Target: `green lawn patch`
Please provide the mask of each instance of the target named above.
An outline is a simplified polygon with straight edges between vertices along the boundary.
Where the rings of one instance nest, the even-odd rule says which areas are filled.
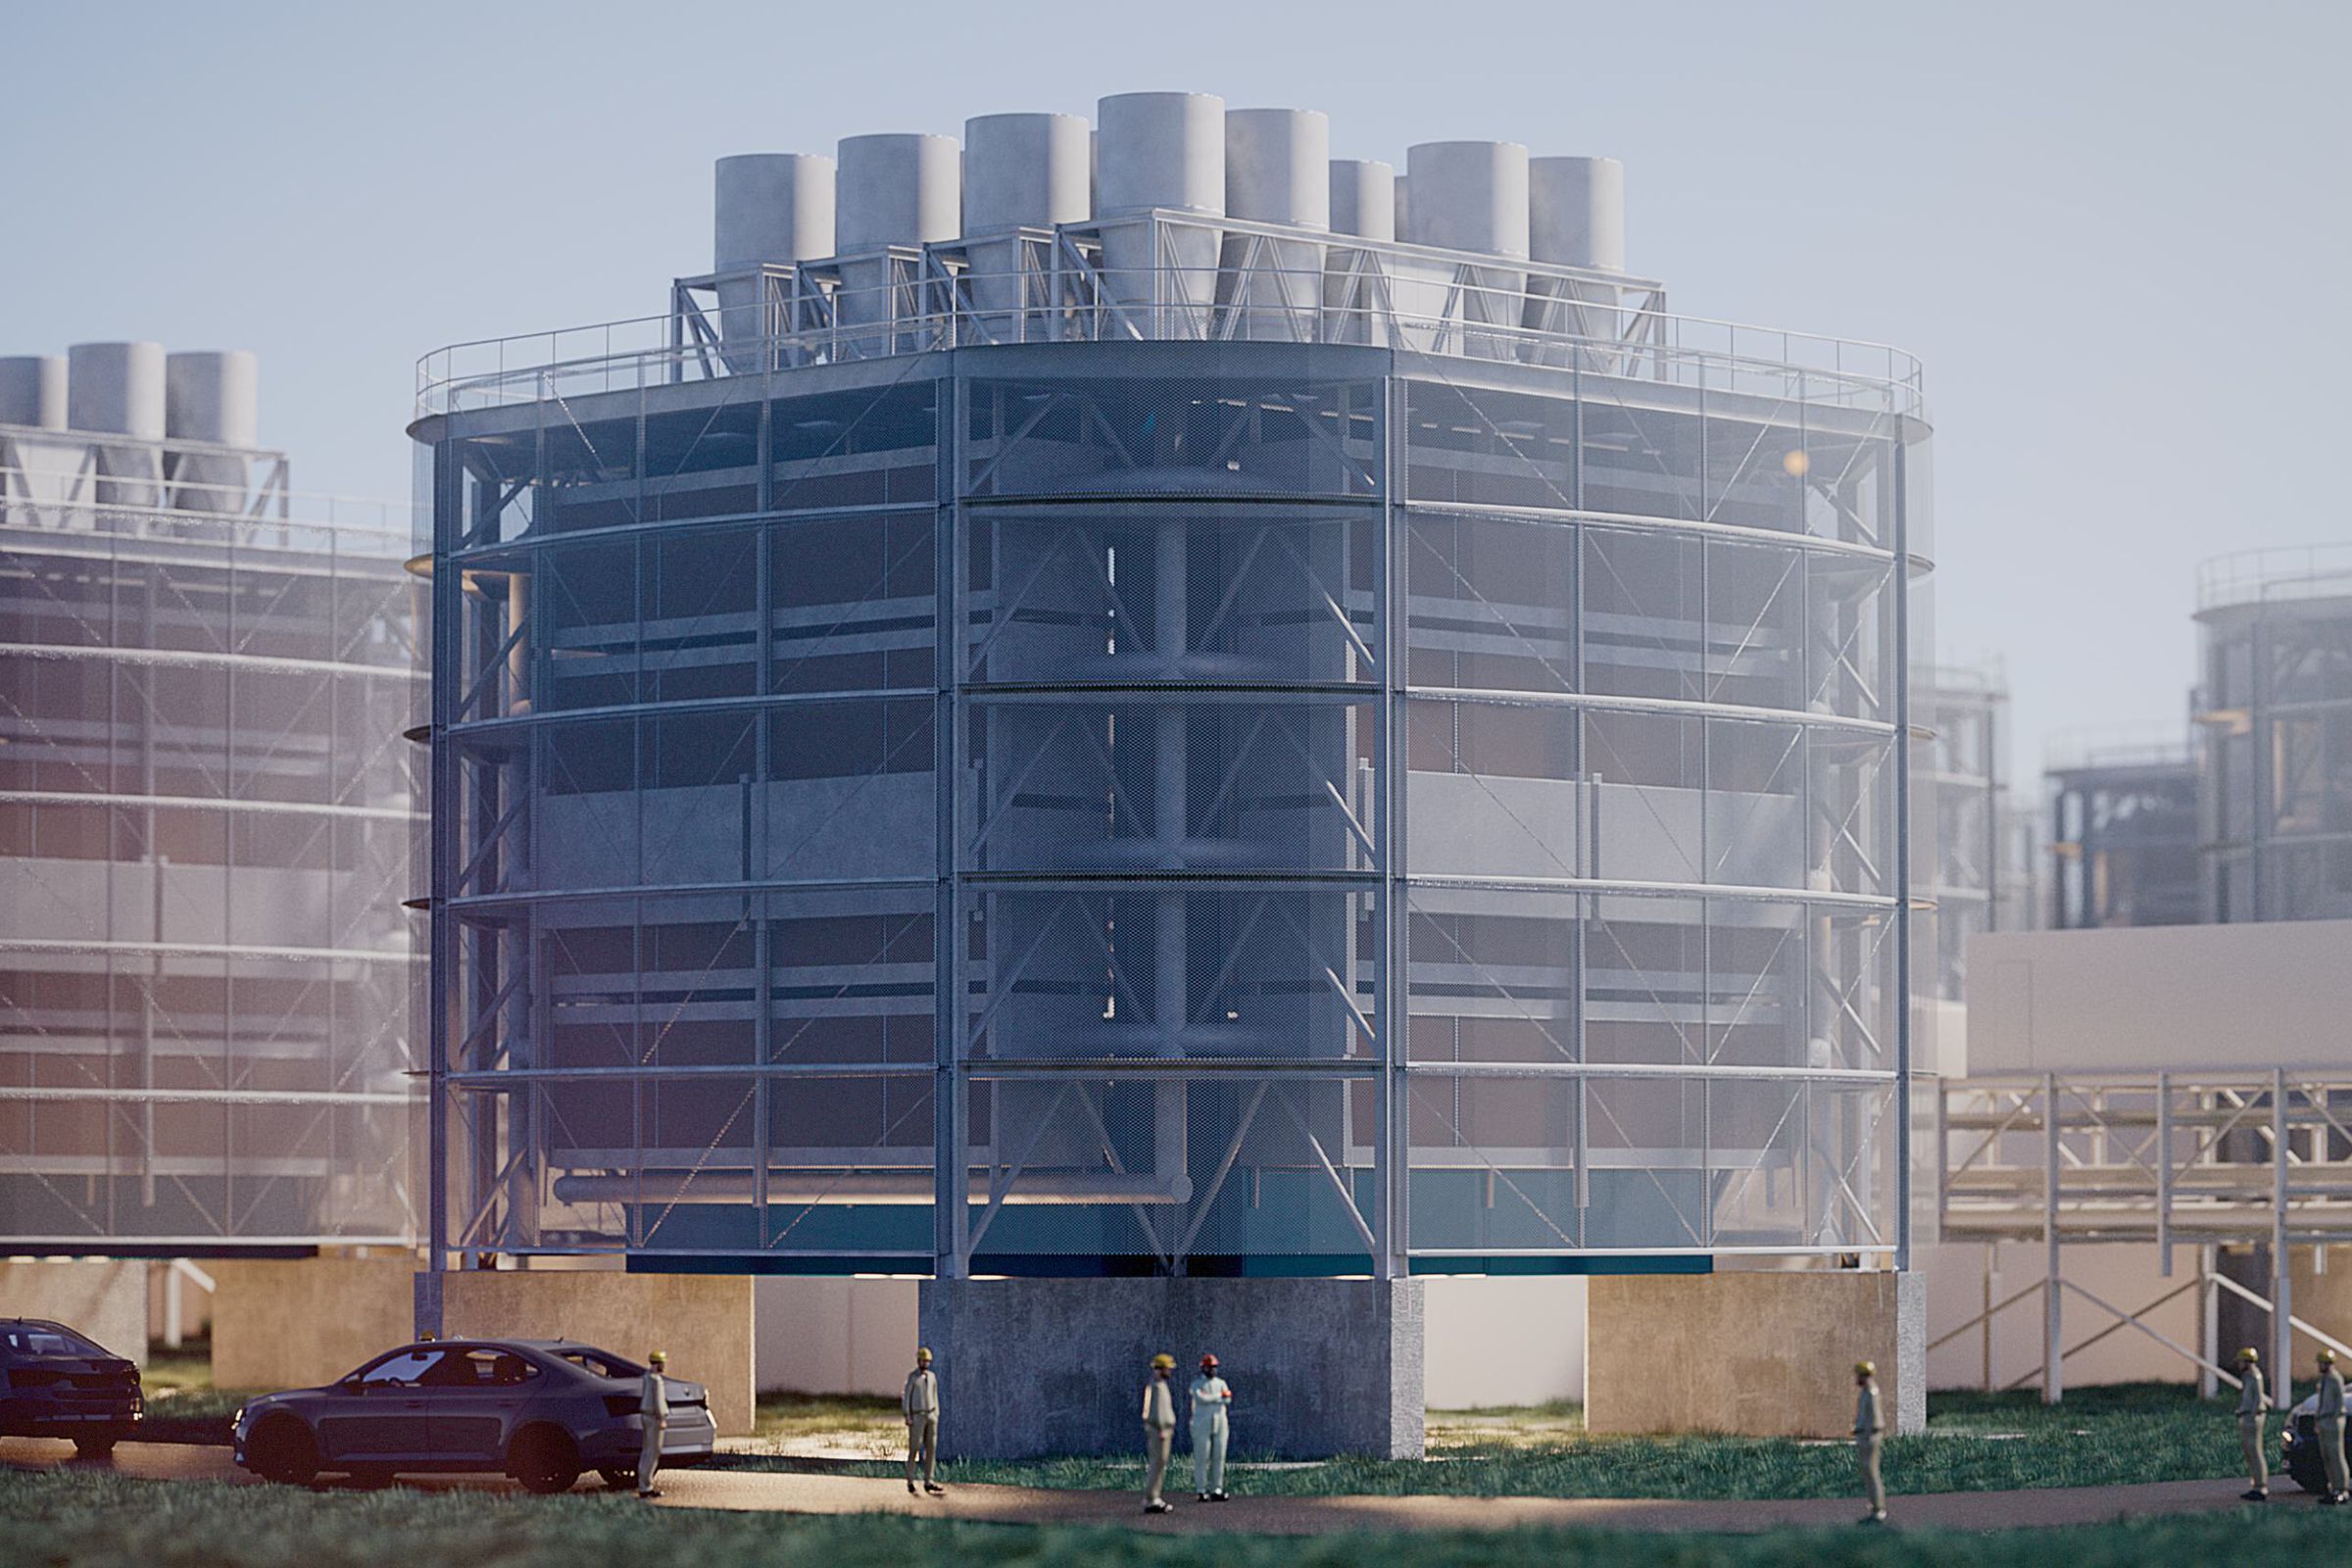
[[[1855,1489],[1850,1447],[1840,1443],[1701,1436],[1647,1438],[1592,1436],[1556,1419],[1512,1423],[1488,1433],[1434,1415],[1446,1437],[1423,1462],[1345,1458],[1317,1464],[1254,1469],[1245,1448],[1233,1490],[1282,1495],[1424,1494],[1740,1498],[1850,1496]],[[2150,1384],[2080,1390],[2055,1408],[2041,1405],[2036,1396],[1958,1394],[1932,1396],[1928,1434],[1888,1440],[1883,1460],[1888,1489],[1895,1494],[2132,1484],[2167,1480],[2230,1478],[2240,1464],[2234,1422],[2228,1402],[2199,1400],[2189,1387]],[[1139,1456],[960,1463],[943,1466],[943,1479],[1074,1490],[1138,1488],[1142,1479]],[[794,1470],[807,1462],[790,1456],[727,1455],[716,1462],[734,1468]],[[839,1472],[886,1477],[900,1473],[895,1461],[829,1463]]]
[[[1155,1537],[1110,1528],[990,1526],[870,1516],[829,1519],[646,1508],[627,1497],[588,1493],[553,1498],[390,1489],[369,1494],[135,1481],[98,1471],[0,1472],[0,1568],[416,1568],[416,1564],[463,1563],[468,1568],[574,1568],[586,1561],[649,1568],[1592,1568],[1639,1561],[1646,1568],[2021,1568],[2062,1560],[2072,1568],[2134,1568],[2151,1563],[2320,1561],[2341,1556],[2348,1523],[2308,1509],[2150,1521],[2042,1532],[1793,1531],[1751,1537],[1568,1531],[1340,1535],[1302,1540],[1237,1536]]]

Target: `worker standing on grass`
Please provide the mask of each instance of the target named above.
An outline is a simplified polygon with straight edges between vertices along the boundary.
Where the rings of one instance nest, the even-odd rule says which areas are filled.
[[[1854,1365],[1855,1384],[1858,1391],[1853,1432],[1857,1463],[1870,1509],[1859,1523],[1882,1524],[1886,1518],[1880,1453],[1885,1425],[1873,1362],[1864,1359]]]
[[[907,1427],[906,1489],[910,1494],[917,1493],[916,1475],[920,1465],[923,1493],[937,1496],[945,1492],[936,1482],[937,1450],[940,1410],[939,1383],[932,1369],[933,1352],[925,1347],[916,1350],[914,1370],[909,1374],[903,1389],[902,1409]]]
[[[2267,1461],[2265,1450],[2265,1412],[2271,1407],[2258,1351],[2252,1347],[2241,1349],[2236,1359],[2240,1382],[2236,1415],[2242,1450],[2250,1486],[2241,1495],[2247,1501],[2268,1501]]]
[[[1219,1374],[1219,1360],[1212,1352],[1201,1356],[1199,1373],[1190,1390],[1194,1480],[1200,1502],[1222,1502],[1227,1500],[1223,1480],[1229,1433],[1228,1413],[1233,1399],[1232,1391]]]
[[[642,1431],[640,1456],[637,1471],[637,1495],[642,1499],[658,1498],[662,1494],[653,1486],[660,1462],[668,1407],[664,1379],[665,1353],[658,1348],[651,1351],[641,1382],[639,1404]]]
[[[1162,1352],[1152,1359],[1152,1376],[1143,1393],[1142,1420],[1145,1431],[1147,1457],[1147,1474],[1144,1508],[1147,1513],[1160,1514],[1171,1511],[1171,1506],[1163,1499],[1162,1489],[1171,1454],[1177,1415],[1171,1380],[1175,1362],[1173,1356]]]
[[[2335,1364],[2335,1351],[2324,1348],[2317,1353],[2320,1372],[2316,1410],[2316,1425],[2328,1492],[2319,1500],[2322,1505],[2343,1505],[2352,1494],[2347,1485],[2345,1443],[2346,1406],[2344,1379]]]

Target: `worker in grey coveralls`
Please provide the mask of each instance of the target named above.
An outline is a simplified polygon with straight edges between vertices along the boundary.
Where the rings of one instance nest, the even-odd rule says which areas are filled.
[[[906,1381],[901,1405],[907,1428],[906,1488],[910,1494],[917,1491],[916,1475],[920,1465],[923,1492],[936,1495],[945,1492],[936,1482],[937,1446],[940,1407],[938,1381],[931,1367],[933,1356],[927,1347],[916,1350],[916,1365]]]
[[[2344,1378],[2335,1366],[2335,1351],[2324,1348],[2317,1353],[2320,1371],[2316,1409],[2316,1426],[2328,1491],[2319,1501],[2324,1505],[2342,1505],[2352,1494],[2347,1485],[2345,1443],[2346,1406]]]
[[[2265,1414],[2271,1406],[2258,1351],[2252,1347],[2241,1349],[2236,1358],[2240,1381],[2236,1413],[2241,1448],[2249,1480],[2249,1489],[2240,1495],[2247,1501],[2268,1501],[2268,1476],[2265,1446]]]
[[[662,1494],[653,1485],[659,1467],[668,1407],[664,1379],[665,1353],[659,1348],[650,1352],[642,1379],[639,1401],[642,1435],[636,1481],[637,1496],[650,1500]]]
[[[1171,1511],[1161,1493],[1171,1454],[1176,1421],[1176,1408],[1171,1379],[1175,1364],[1173,1356],[1163,1353],[1152,1356],[1152,1376],[1143,1393],[1141,1417],[1145,1432],[1147,1469],[1145,1512],[1157,1514]]]
[[[1885,1494],[1881,1471],[1880,1451],[1885,1426],[1873,1362],[1866,1360],[1855,1363],[1854,1371],[1857,1398],[1853,1432],[1857,1463],[1870,1507],[1860,1523],[1883,1523],[1886,1518]]]
[[[1227,1500],[1223,1480],[1229,1433],[1228,1414],[1234,1395],[1220,1375],[1218,1358],[1212,1353],[1201,1355],[1199,1374],[1189,1387],[1190,1420],[1194,1479],[1199,1501],[1219,1502]]]

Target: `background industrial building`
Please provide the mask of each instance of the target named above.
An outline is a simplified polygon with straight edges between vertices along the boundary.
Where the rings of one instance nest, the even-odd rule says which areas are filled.
[[[1078,1341],[1120,1390],[1147,1340],[1207,1333],[1252,1369],[1274,1445],[1416,1446],[1424,1276],[1592,1272],[1596,1334],[1665,1290],[1719,1301],[1778,1269],[1784,1312],[1846,1312],[1894,1369],[1906,1216],[1908,600],[1928,565],[1919,368],[1895,350],[1678,317],[1625,263],[1619,166],[1491,142],[1417,145],[1405,167],[1333,160],[1322,115],[1134,93],[1074,116],[989,116],[949,137],[850,137],[838,159],[763,154],[719,163],[715,264],[648,321],[446,350],[427,361],[416,438],[431,450],[434,647],[431,1041],[435,1194],[419,1310],[429,1319],[494,1262],[559,1300],[583,1257],[647,1275],[914,1273],[950,1390],[1022,1386]],[[958,1423],[964,1448],[1106,1442],[1082,1396],[1075,1424],[1014,1407]],[[1917,1419],[1917,1341],[1895,1378]],[[1321,1379],[1320,1432],[1295,1407]],[[1591,1382],[1595,1425],[1623,1416]]]
[[[0,1254],[130,1257],[308,1255],[322,1247],[414,1247],[422,1209],[410,1152],[420,1107],[408,1026],[417,966],[403,900],[421,774],[402,734],[419,687],[403,509],[316,499],[290,490],[287,456],[259,445],[258,366],[246,352],[169,353],[153,342],[75,345],[68,355],[0,359]],[[79,1276],[108,1318],[109,1345],[145,1353],[144,1264]],[[42,1286],[74,1275],[15,1265],[9,1284],[40,1305]]]

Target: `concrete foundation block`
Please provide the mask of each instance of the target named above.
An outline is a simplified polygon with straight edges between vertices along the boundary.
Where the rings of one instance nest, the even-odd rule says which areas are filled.
[[[221,1389],[264,1391],[319,1386],[333,1381],[372,1356],[411,1339],[410,1281],[416,1262],[408,1252],[388,1250],[376,1255],[334,1255],[301,1259],[217,1259],[204,1264],[217,1286],[212,1304],[214,1383]]]
[[[1423,1447],[1423,1291],[1419,1281],[1245,1279],[929,1280],[920,1285],[918,1312],[923,1343],[935,1350],[942,1391],[941,1449],[953,1457],[1006,1458],[1141,1451],[1140,1404],[1152,1355],[1164,1351],[1178,1358],[1179,1448],[1187,1444],[1181,1395],[1204,1350],[1218,1353],[1235,1394],[1230,1444],[1237,1454],[1305,1459],[1344,1454],[1419,1458]]]
[[[65,1324],[112,1353],[144,1367],[148,1359],[146,1262],[137,1260],[63,1258],[0,1260],[0,1317],[31,1317]]]
[[[455,1271],[437,1276],[443,1338],[497,1337],[574,1340],[640,1361],[652,1348],[664,1348],[670,1375],[707,1385],[713,1419],[721,1436],[750,1434],[755,1418],[754,1281],[748,1276],[640,1274],[534,1269]]]
[[[1706,1431],[1745,1435],[1835,1438],[1851,1435],[1855,1400],[1851,1365],[1866,1358],[1877,1363],[1885,1412],[1894,1432],[1924,1431],[1926,1416],[1925,1278],[1915,1272],[1820,1271],[1602,1276],[1592,1279],[1587,1324],[1587,1426],[1592,1432],[1628,1434]]]

